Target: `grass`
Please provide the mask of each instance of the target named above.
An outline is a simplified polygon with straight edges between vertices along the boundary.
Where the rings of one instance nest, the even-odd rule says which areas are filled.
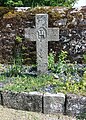
[[[48,66],[49,68],[53,73],[49,74],[45,75],[35,76],[26,75],[22,74],[24,70],[24,67],[22,65],[21,56],[17,55],[15,59],[14,60],[14,64],[10,66],[7,67],[5,71],[4,69],[3,75],[0,76],[0,81],[4,83],[5,83],[5,88],[4,86],[3,90],[9,90],[21,92],[23,91],[27,92],[32,91],[49,92],[55,93],[59,92],[68,93],[72,93],[84,95],[86,96],[86,73],[85,69],[82,78],[79,72],[80,71],[76,64],[67,64],[65,60],[67,58],[67,54],[69,54],[65,51],[61,51],[60,55],[59,56],[58,64],[55,64],[54,61],[54,54],[52,53],[49,54],[48,59]],[[53,74],[54,73],[56,74],[61,77],[56,78]],[[0,66],[1,70],[4,67]],[[22,39],[18,38],[21,43],[21,40]],[[27,69],[28,71],[28,68]]]
[[[52,75],[48,75],[34,76],[28,76],[24,75],[15,77],[7,77],[1,76],[0,78],[0,82],[5,83],[5,86],[2,88],[0,89],[4,90],[8,90],[20,92],[29,92],[34,91],[45,92],[49,92],[53,93],[62,92],[66,94],[69,93],[73,93],[77,94],[84,95],[86,96],[86,85],[84,81],[83,83],[83,80],[79,82],[73,81],[68,80],[64,82],[64,81],[57,79],[51,74]],[[85,82],[85,79],[84,80]]]
[[[15,76],[7,77],[6,74],[0,75],[0,83],[3,83],[4,85],[4,87],[0,88],[0,90],[8,90],[20,92],[29,92],[34,91],[43,92],[43,93],[49,90],[49,92],[54,93],[61,92],[66,94],[69,93],[73,93],[86,96],[86,73],[85,71],[82,77],[82,80],[77,82],[77,81],[72,80],[72,76],[68,76],[66,81],[63,81],[63,80],[59,78],[55,78],[55,75],[54,77],[53,73],[45,75],[36,76],[24,75],[25,74]],[[86,119],[86,114],[84,115],[82,115],[78,116],[77,120],[82,120],[83,117],[83,120]],[[32,118],[34,119],[32,120],[41,120],[43,119],[38,119],[40,118],[36,116]],[[61,119],[65,118],[61,116]],[[44,118],[46,119],[44,120],[50,120],[48,119]],[[64,119],[65,120],[68,118]],[[48,118],[50,118],[49,116]]]

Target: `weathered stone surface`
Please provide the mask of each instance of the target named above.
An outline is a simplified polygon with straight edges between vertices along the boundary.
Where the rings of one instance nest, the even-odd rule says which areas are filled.
[[[48,14],[37,14],[36,17],[36,22],[35,20],[36,24],[36,29],[25,29],[25,38],[28,38],[34,41],[36,41],[37,57],[37,68],[38,74],[43,74],[47,72],[48,70],[48,41],[53,41],[51,40],[56,41],[58,41],[59,36],[58,32],[59,34],[58,28],[49,28],[48,30]]]
[[[21,46],[17,44],[20,44],[22,43],[17,43],[16,42],[15,39],[16,35],[20,36],[20,37],[24,38],[24,29],[29,27],[34,28],[35,28],[35,20],[34,18],[35,14],[43,13],[48,13],[49,17],[49,27],[54,28],[52,27],[57,27],[60,29],[59,36],[60,34],[59,41],[55,43],[56,42],[49,43],[49,53],[51,49],[56,53],[55,61],[59,60],[57,59],[59,52],[60,54],[61,49],[64,50],[68,51],[69,59],[70,57],[71,62],[74,62],[75,60],[79,63],[83,63],[83,54],[86,53],[86,7],[83,7],[79,9],[70,9],[63,7],[38,7],[33,9],[32,9],[25,12],[12,12],[6,8],[6,11],[4,7],[2,12],[1,8],[0,11],[0,62],[3,63],[8,63],[13,57],[13,52],[15,49],[16,44],[18,45],[19,48]],[[24,40],[22,42],[23,46],[24,62],[25,64],[29,64],[36,63],[36,47],[35,42],[29,42],[29,40],[22,39]],[[51,37],[53,38],[52,35]]]
[[[27,92],[21,93],[14,92],[8,91],[4,91],[3,93],[2,91],[3,99],[3,105],[8,107],[11,108],[25,110],[36,112],[42,112],[42,94],[37,92],[25,93]]]
[[[31,9],[31,7],[15,7],[15,11],[21,12],[20,11],[26,12],[28,9]]]
[[[64,113],[64,109],[65,99],[65,95],[63,93],[59,93],[55,94],[46,93],[45,95],[44,93],[43,100],[43,111],[45,114],[48,113],[54,113],[52,114],[59,113]]]
[[[37,57],[37,70],[38,74],[42,74],[47,73],[48,69],[48,41],[59,41],[59,32],[58,28],[49,28],[48,30],[48,14],[36,14],[36,22],[35,20],[36,24],[36,28],[34,29],[27,29],[26,27],[25,32],[25,38],[30,39],[34,41],[36,41]]]
[[[81,115],[85,113],[86,113],[86,96],[81,96],[73,94],[67,94],[66,108],[66,113],[69,115],[73,115],[71,116],[77,115],[75,116],[80,115]]]

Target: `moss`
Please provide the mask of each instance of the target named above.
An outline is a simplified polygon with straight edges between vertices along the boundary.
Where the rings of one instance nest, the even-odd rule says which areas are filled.
[[[0,7],[0,17],[2,17],[2,16],[10,11],[10,9],[6,7]]]
[[[62,14],[64,13],[59,13],[59,11],[58,6],[56,10],[56,7],[37,7],[35,8],[30,10],[30,11],[33,15],[41,13],[45,13],[50,14],[48,15],[54,19],[58,19],[62,18]],[[66,14],[65,11],[64,14]]]
[[[16,12],[9,11],[8,13],[4,14],[3,18],[7,18],[7,19],[11,18],[16,17]]]

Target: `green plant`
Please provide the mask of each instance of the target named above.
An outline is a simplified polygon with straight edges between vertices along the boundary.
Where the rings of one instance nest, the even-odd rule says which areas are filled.
[[[54,59],[55,56],[53,52],[51,53],[49,53],[48,60],[48,68],[54,72],[55,73],[59,73],[57,74],[61,73],[59,74],[64,73],[67,77],[68,74],[72,74],[70,75],[77,73],[78,69],[77,70],[77,65],[75,64],[68,63],[66,62],[67,58],[67,54],[69,54],[65,51],[61,51],[61,54],[60,52],[58,63],[55,64]]]
[[[69,7],[74,5],[74,3],[78,0],[22,0],[22,1],[24,5],[25,7],[25,5],[28,6],[34,6],[32,7],[37,6],[65,6]]]
[[[7,76],[11,77],[14,76],[20,75],[22,71],[22,61],[19,55],[19,59],[17,56],[17,58],[12,61],[14,61],[12,65],[8,66],[8,70],[6,72]]]
[[[65,6],[70,7],[74,5],[74,3],[78,0],[1,0],[0,3],[1,5],[6,6],[12,6],[10,7],[18,6],[27,6],[31,7],[42,6]]]
[[[9,85],[9,84],[4,87],[4,89],[6,89],[16,91],[20,91],[18,92],[23,91],[40,91],[44,86],[48,86],[52,84],[53,85],[54,84],[55,85],[57,81],[58,80],[54,80],[53,76],[45,75],[35,77],[33,76],[27,76],[23,75],[22,77],[20,76],[14,77],[14,82],[13,80],[12,84]]]
[[[52,52],[53,53],[49,53],[48,58],[48,69],[52,70],[53,72],[55,63],[54,60],[54,53]]]
[[[82,84],[85,88],[86,91],[86,70],[83,75],[81,83],[82,83]]]
[[[55,66],[54,72],[59,73],[63,73],[65,70],[66,68],[67,70],[66,65],[67,52],[65,51],[61,51],[61,55],[60,53],[58,62]]]
[[[9,7],[14,7],[14,6],[18,7],[19,6],[23,6],[23,4],[22,0],[14,0],[16,1],[12,0],[7,0],[4,4]]]
[[[84,61],[86,64],[86,54],[83,55]]]
[[[22,53],[21,49],[22,47],[22,38],[18,36],[16,36],[16,38],[15,42],[18,42],[16,44],[18,45],[15,46],[14,53],[13,63],[9,66],[8,67],[7,72],[6,70],[7,76],[13,77],[11,76],[16,76],[20,74],[21,74],[22,70],[22,62],[23,64]]]

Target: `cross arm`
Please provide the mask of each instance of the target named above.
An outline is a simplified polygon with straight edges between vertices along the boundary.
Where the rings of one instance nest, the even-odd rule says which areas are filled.
[[[31,41],[36,41],[36,30],[33,28],[25,28],[25,38],[30,40]]]
[[[59,28],[48,28],[48,41],[59,41]]]

